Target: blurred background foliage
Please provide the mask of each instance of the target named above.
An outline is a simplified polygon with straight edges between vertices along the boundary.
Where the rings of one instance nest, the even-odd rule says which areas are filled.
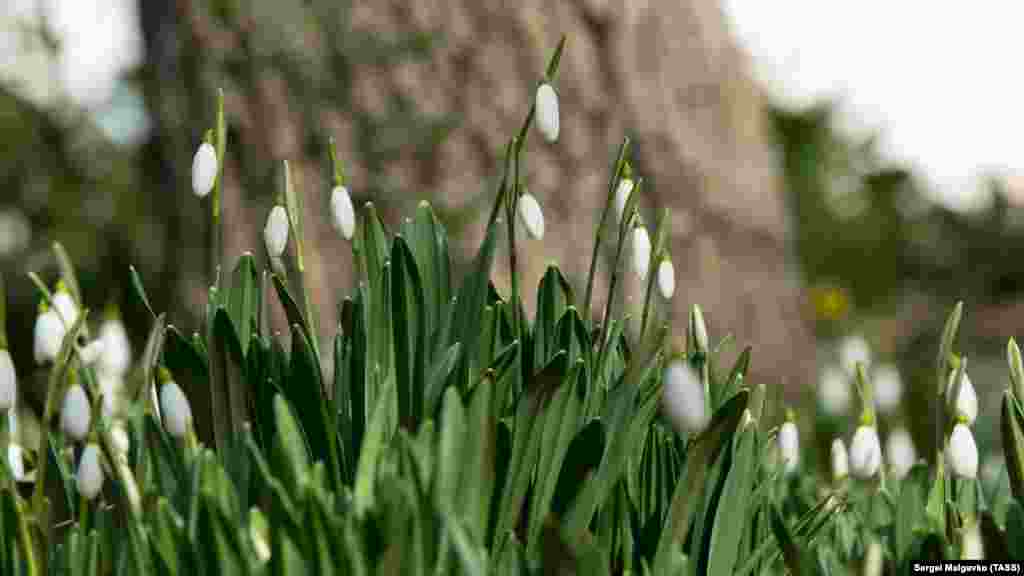
[[[82,109],[57,87],[52,98],[37,99],[11,83],[0,84],[0,134],[6,145],[0,160],[0,266],[8,288],[10,333],[12,350],[22,380],[43,379],[32,371],[31,333],[38,299],[25,274],[34,270],[53,280],[57,269],[49,257],[51,240],[61,240],[78,266],[85,301],[95,306],[118,305],[137,346],[143,341],[147,318],[129,296],[128,265],[137,266],[157,310],[166,310],[187,334],[198,327],[206,279],[207,205],[188,194],[191,157],[205,129],[213,124],[214,93],[222,86],[228,97],[229,128],[227,209],[247,231],[259,227],[279,188],[280,159],[298,151],[303,157],[310,192],[323,187],[327,138],[344,129],[349,133],[342,146],[345,164],[360,184],[351,188],[357,205],[373,198],[388,222],[424,196],[408,194],[396,164],[428,171],[440,143],[460,123],[458,114],[429,114],[401,91],[383,93],[375,112],[356,106],[356,66],[392,67],[406,60],[427,59],[445,36],[435,33],[399,37],[353,26],[350,3],[331,0],[292,2],[170,2],[142,0],[137,8],[145,56],[142,64],[120,80],[111,104]],[[907,168],[883,163],[872,140],[854,142],[836,130],[831,103],[804,110],[770,109],[771,127],[805,291],[803,298],[815,319],[815,333],[825,351],[843,334],[864,333],[879,357],[898,362],[909,386],[908,418],[916,419],[912,400],[930,392],[935,341],[946,313],[956,300],[965,300],[967,313],[959,346],[971,360],[972,379],[982,395],[982,413],[995,414],[996,394],[1007,381],[1001,357],[1006,341],[1024,321],[1024,308],[1016,304],[1024,287],[1024,260],[1012,257],[1024,234],[1024,206],[1013,203],[1004,185],[993,179],[995,203],[982,213],[960,214],[928,201],[919,180]],[[434,205],[445,224],[457,234],[461,223],[470,222],[493,186],[484,181],[474,202]],[[26,50],[42,51],[50,66],[63,49],[42,18],[40,26],[23,29]],[[996,448],[995,418],[978,422],[979,443]],[[44,398],[40,386],[22,386],[27,404],[38,411]],[[342,244],[323,243],[324,259],[348,261]],[[923,422],[915,422],[920,453],[930,452]],[[245,242],[227,239],[224,251],[233,257]]]

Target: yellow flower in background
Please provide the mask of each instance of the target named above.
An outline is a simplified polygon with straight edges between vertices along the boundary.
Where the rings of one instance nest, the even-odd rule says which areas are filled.
[[[811,301],[814,308],[815,318],[822,321],[835,321],[844,319],[850,311],[850,300],[846,290],[841,287],[833,285],[818,285],[810,288]]]

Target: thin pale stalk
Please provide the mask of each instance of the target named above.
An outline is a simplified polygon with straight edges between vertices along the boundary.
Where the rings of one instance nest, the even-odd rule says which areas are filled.
[[[592,326],[590,315],[591,310],[593,286],[596,273],[598,258],[606,224],[614,199],[615,191],[621,178],[630,143],[630,139],[626,137],[621,144],[613,173],[610,179],[605,205],[599,222],[597,235],[592,253],[585,293],[584,302],[583,319],[588,327]]]

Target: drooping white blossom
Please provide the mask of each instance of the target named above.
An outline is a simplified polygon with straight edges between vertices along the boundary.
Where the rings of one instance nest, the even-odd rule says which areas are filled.
[[[552,143],[556,141],[558,137],[560,124],[559,119],[559,106],[557,94],[551,85],[547,83],[543,83],[538,88],[536,94],[536,116],[538,128],[543,136],[547,141]]]
[[[629,199],[634,189],[634,181],[630,178],[621,178],[616,188],[614,201],[617,220],[619,223],[624,216],[624,212]]]
[[[83,451],[79,464],[76,476],[76,486],[80,494],[87,499],[91,500],[97,496],[102,488],[104,480],[104,474],[101,463],[101,454],[98,445],[94,443],[89,443]]]
[[[675,288],[675,270],[671,259],[666,257],[659,264],[657,275],[657,282],[659,290],[663,298],[669,300],[673,297]]]
[[[826,366],[822,372],[817,392],[818,404],[824,413],[830,416],[838,416],[846,413],[851,403],[851,388],[848,374],[834,366]]]
[[[66,329],[70,328],[77,320],[80,311],[74,300],[66,288],[59,286],[52,298],[53,307],[58,313]]]
[[[540,204],[532,194],[526,193],[521,196],[518,201],[518,214],[526,229],[530,237],[536,240],[543,240],[545,229],[545,223],[543,213]]]
[[[876,428],[869,425],[861,425],[855,432],[851,442],[849,456],[851,473],[856,477],[864,479],[873,477],[877,472],[881,464],[882,458],[880,442]]]
[[[98,337],[104,344],[102,353],[97,364],[97,368],[100,373],[112,376],[123,377],[129,369],[132,361],[132,347],[125,326],[118,318],[108,318],[101,323]]]
[[[10,409],[15,405],[17,392],[17,377],[14,365],[8,349],[4,348],[0,348],[0,414]]]
[[[909,432],[903,427],[899,427],[891,430],[886,441],[886,456],[891,472],[895,478],[900,479],[906,476],[917,460],[916,449],[912,438]]]
[[[674,360],[665,368],[664,377],[664,386],[662,398],[663,407],[673,425],[682,433],[693,433],[701,431],[708,424],[708,416],[706,412],[703,386],[698,376],[690,366],[683,360]]]
[[[903,390],[903,384],[901,376],[897,368],[889,364],[883,364],[874,368],[873,372],[874,394],[875,405],[882,414],[889,414],[898,409],[902,400]]]
[[[29,483],[34,481],[35,474],[26,474],[24,459],[24,451],[21,445],[13,441],[9,443],[7,453],[7,461],[9,469],[15,481],[19,483]]]
[[[37,316],[34,328],[34,357],[37,364],[43,364],[55,360],[59,353],[66,330],[58,314],[51,308],[47,308]]]
[[[264,230],[264,239],[266,248],[269,254],[277,259],[281,257],[286,247],[289,233],[289,223],[287,213],[282,205],[275,205],[269,213]]]
[[[946,458],[955,474],[961,478],[974,479],[977,475],[979,459],[977,446],[969,427],[961,422],[955,425],[946,448]]]
[[[842,369],[847,371],[852,375],[855,371],[857,364],[863,364],[865,371],[869,368],[871,361],[871,350],[869,345],[862,335],[852,335],[846,337],[840,342],[839,349],[839,355]]]
[[[954,404],[956,412],[956,417],[965,419],[968,425],[973,425],[977,417],[978,409],[978,397],[971,381],[965,370],[959,393]],[[952,371],[949,378],[946,392],[947,398],[952,395],[955,382],[956,371]]]
[[[800,458],[799,445],[799,432],[794,421],[785,421],[779,429],[777,440],[784,473],[786,475],[792,474],[798,467]]]
[[[831,463],[833,478],[836,480],[840,480],[848,476],[849,472],[849,458],[845,443],[841,438],[835,438],[832,443],[831,448]]]
[[[172,379],[161,385],[160,396],[160,405],[163,418],[164,427],[171,436],[177,438],[184,438],[192,423],[192,412],[187,398],[181,389]]]
[[[344,239],[351,240],[354,234],[356,221],[354,208],[347,188],[343,186],[335,186],[332,191],[330,202],[333,226],[337,232],[341,234]]]
[[[70,386],[65,395],[61,410],[61,427],[65,434],[77,441],[83,441],[87,436],[90,428],[91,416],[91,408],[87,395],[80,384],[75,383]]]
[[[192,167],[192,186],[194,194],[200,198],[207,196],[214,187],[218,169],[218,162],[215,148],[210,143],[204,142],[199,146],[194,156]]]
[[[632,238],[632,266],[634,271],[641,280],[646,279],[649,269],[651,252],[652,248],[650,238],[646,228],[642,225],[638,225],[633,229]]]

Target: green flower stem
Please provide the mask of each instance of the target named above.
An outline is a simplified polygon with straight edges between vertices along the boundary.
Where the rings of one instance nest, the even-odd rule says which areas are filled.
[[[40,571],[37,565],[35,551],[27,520],[27,512],[25,503],[18,497],[16,492],[12,492],[11,497],[15,499],[15,504],[17,511],[17,518],[18,540],[27,569],[28,576],[38,576]],[[45,556],[48,551],[44,549],[42,555]]]
[[[514,139],[512,146],[513,150],[513,172],[512,193],[505,202],[508,233],[510,272],[511,291],[510,302],[512,306],[513,332],[521,341],[525,341],[522,334],[521,301],[515,239],[515,225],[517,213],[517,208],[520,196],[520,168],[521,148]],[[522,354],[520,358],[526,358]]]
[[[216,282],[223,243],[223,229],[221,225],[221,206],[225,171],[226,129],[224,110],[224,92],[222,88],[217,91],[216,110],[216,121],[215,128],[212,133],[208,132],[206,140],[214,146],[217,159],[217,174],[211,200],[211,228],[209,234],[208,270],[212,282]]]
[[[8,341],[6,331],[6,292],[2,273],[0,273],[0,349],[8,349]]]
[[[619,266],[626,237],[632,227],[633,221],[637,217],[634,210],[628,215],[624,214],[620,224],[615,256],[611,269],[612,273],[610,280],[608,293],[599,341],[601,346],[596,366],[601,366],[611,344],[608,340],[608,334],[610,330],[612,308],[619,272]],[[634,187],[633,194],[637,194],[642,187],[643,179],[639,178]]]
[[[600,249],[603,240],[606,223],[615,198],[615,192],[622,175],[630,145],[630,140],[627,136],[621,144],[613,173],[610,179],[604,208],[598,226],[598,232],[592,252],[583,305],[583,320],[589,328],[592,324],[591,319],[592,292]]]

